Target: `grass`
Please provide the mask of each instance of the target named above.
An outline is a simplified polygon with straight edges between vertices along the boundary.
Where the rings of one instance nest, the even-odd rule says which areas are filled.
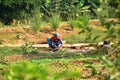
[[[108,67],[101,71],[101,69],[105,67],[105,63],[102,63],[100,59],[102,58],[99,58],[105,55],[101,55],[93,54],[95,55],[88,54],[84,54],[78,53],[79,55],[63,57],[59,58],[53,58],[49,59],[47,58],[40,59],[36,58],[29,60],[31,61],[26,60],[28,61],[25,60],[13,63],[9,62],[4,64],[2,63],[0,63],[0,73],[2,74],[1,76],[2,78],[10,80],[11,79],[15,79],[19,80],[22,79],[29,80],[34,78],[35,77],[35,79],[55,80],[56,79],[60,80],[63,79],[81,79],[88,78],[89,76],[89,79],[94,79],[95,76],[98,75],[100,76],[96,78],[103,77],[99,79],[105,79],[104,75],[106,75],[106,74],[103,73],[107,73],[109,72]],[[2,53],[6,54],[5,56],[21,53],[21,54],[23,53],[21,49],[17,48],[16,48],[2,47],[4,48],[0,48],[0,54]],[[21,71],[22,72],[18,73],[20,69]],[[59,53],[56,53],[56,55],[59,55]],[[32,74],[36,74],[36,76],[32,76],[34,75]],[[27,77],[25,76],[29,76],[29,78],[26,78]],[[37,56],[40,56],[38,53]],[[4,75],[5,77],[5,78],[3,77]],[[33,57],[32,54],[31,56]],[[52,56],[54,56],[53,54]],[[49,57],[49,54],[48,55]],[[88,72],[90,73],[87,73]],[[15,74],[17,75],[14,75]],[[44,75],[41,75],[42,74]],[[107,75],[108,76],[108,73]],[[19,76],[20,75],[22,76]],[[45,77],[47,78],[44,78]]]
[[[0,62],[0,79],[13,80],[13,79],[18,80],[35,80],[39,79],[44,80],[65,80],[84,79],[95,79],[97,75],[98,76],[97,78],[101,80],[106,80],[106,76],[107,76],[111,75],[109,74],[110,72],[108,67],[107,65],[105,69],[102,68],[104,68],[106,64],[105,63],[101,61],[101,57],[105,55],[93,54],[94,55],[88,54],[84,55],[80,53],[77,53],[77,55],[74,54],[74,56],[72,55],[71,54],[66,57],[62,56],[63,54],[57,52],[56,54],[51,54],[48,52],[47,54],[41,53],[37,54],[36,53],[37,57],[30,54],[28,55],[31,55],[23,58],[31,57],[35,57],[28,60],[25,60],[13,63],[9,62],[5,64],[2,62]],[[91,34],[92,34],[90,39],[89,37],[86,41],[86,37],[90,34],[89,33],[88,31],[84,31],[79,34],[76,33],[69,36],[65,36],[63,37],[66,41],[67,43],[71,43],[90,42],[98,42],[103,41],[104,38],[107,34],[104,32],[107,30],[99,26],[98,25],[96,29],[96,26],[90,26],[92,29]],[[5,58],[2,57],[5,57],[9,55],[22,54],[24,53],[22,49],[20,48],[15,48],[4,47],[0,48],[1,61]],[[12,39],[14,38],[10,36],[10,37],[5,38],[1,36],[1,40],[6,39]],[[4,33],[4,32],[0,35],[5,34],[8,36],[8,32]],[[94,39],[97,35],[99,37],[95,39]],[[59,58],[57,57],[56,59],[56,56],[60,56]],[[47,57],[43,57],[46,55]],[[15,36],[14,39],[16,39]],[[48,57],[49,55],[51,57]],[[80,30],[82,31],[81,28]],[[43,58],[38,58],[41,57]]]
[[[89,32],[81,28],[79,29],[80,28],[75,28],[73,31],[67,30],[64,29],[64,33],[62,30],[57,30],[62,32],[60,34],[65,36],[61,37],[67,42],[65,43],[74,43],[89,42],[99,42],[103,41],[105,37],[107,34],[105,31],[107,31],[104,27],[100,26],[97,26],[89,25],[92,30],[93,31]],[[27,29],[21,28],[14,28],[16,29],[12,28],[13,29],[9,28],[11,29],[7,28],[6,30],[6,27],[4,31],[4,29],[2,30],[1,28],[0,37],[0,43],[12,43],[10,44],[14,43],[13,44],[17,43],[17,41],[21,40],[22,42],[22,38],[23,38],[27,35],[34,36],[36,39],[37,37],[40,42],[43,41],[45,42],[47,37],[49,37],[51,34],[52,33],[54,32],[53,29],[50,28],[48,29],[46,29],[46,31],[42,31],[38,33],[34,33],[31,28]],[[18,33],[20,35],[21,39],[18,39],[17,37]],[[115,25],[115,29],[117,29],[117,27],[120,25],[117,25],[116,27]],[[28,40],[30,40],[32,39],[28,36],[30,39]],[[69,32],[71,32],[70,34],[69,36]],[[41,27],[44,28],[44,26]],[[51,29],[52,30],[48,30],[50,29]],[[50,27],[49,25],[48,27]],[[78,32],[79,30],[79,34]],[[44,35],[46,36],[43,36]]]
[[[61,20],[59,15],[53,14],[52,13],[52,18],[49,19],[49,21],[51,25],[52,29],[53,28],[56,32],[59,27]]]
[[[73,34],[69,36],[64,36],[63,39],[66,40],[66,43],[78,43],[91,42],[99,42],[103,41],[104,37],[106,36],[105,29],[100,27],[95,28],[97,27],[95,26],[96,27],[92,26],[91,38],[90,38],[86,40],[88,34],[89,36],[90,33],[86,31],[83,31],[81,28],[80,31],[77,35],[77,33],[75,34]],[[98,37],[95,39],[93,38]]]
[[[105,55],[101,55],[97,53],[101,52],[99,53],[103,53],[106,51],[100,50],[95,54],[83,54],[79,53],[69,54],[66,56],[65,56],[64,52],[57,52],[52,54],[48,52],[47,54],[39,52],[40,50],[37,49],[33,51],[36,54],[27,54],[27,56],[24,55],[24,53],[30,53],[32,49],[32,48],[26,45],[26,46],[23,47],[23,49],[19,48],[14,48],[4,47],[0,48],[0,80],[2,79],[3,80],[72,80],[89,79],[91,80],[96,79],[96,75],[98,80],[110,80],[105,77],[110,75],[110,73],[109,68],[106,63],[102,62],[101,57]],[[70,35],[69,36],[69,32],[67,29],[63,35],[65,34],[67,36],[63,36],[63,39],[66,40],[66,43],[79,43],[83,42],[84,43],[96,42],[100,42],[104,40],[105,36],[110,35],[106,32],[108,31],[102,26],[94,26],[89,24],[90,16],[89,15],[83,16],[80,17],[78,22],[79,26],[79,33],[73,33]],[[42,34],[40,34],[41,28],[42,28],[41,25],[43,23],[41,19],[42,14],[36,14],[35,17],[32,22],[33,29],[36,33],[33,33],[33,31],[32,32],[27,29],[21,32],[19,29],[9,29],[5,32],[1,30],[0,33],[0,44],[9,43],[16,43],[16,41],[23,38],[26,34],[32,38],[34,38],[33,35],[37,39],[46,41],[46,36],[50,36],[52,33],[52,31],[48,32],[50,30],[42,32]],[[52,15],[52,19],[51,17],[50,20],[48,20],[51,24],[52,25],[51,27],[55,30],[59,29],[60,19],[58,15]],[[27,59],[17,62],[4,62],[5,60],[4,58],[9,56],[13,56],[8,58],[12,58],[17,56],[14,55],[19,55],[17,54],[21,54],[23,58],[31,58],[27,60]],[[114,67],[116,69],[111,68],[115,73],[119,73],[119,67],[120,59],[118,59],[117,63],[114,65],[114,61],[112,67]],[[68,22],[69,23],[71,28],[74,29],[77,25],[74,24],[74,19],[70,18]],[[114,33],[119,35],[120,31],[116,32],[118,31],[111,30],[109,33],[114,32]],[[106,57],[105,61],[109,63],[109,61]],[[4,25],[0,25],[1,27],[5,27]],[[48,33],[47,35],[45,34],[44,36],[44,33]],[[32,34],[32,36],[31,36],[27,34]],[[115,67],[115,65],[118,65],[117,67]],[[110,27],[109,25],[106,27]],[[115,76],[117,75],[113,73]],[[19,59],[17,58],[16,58],[17,60],[16,61]],[[102,68],[107,67],[104,69]],[[119,26],[118,24],[117,28]],[[39,53],[37,53],[38,50]],[[7,64],[2,64],[5,63]]]
[[[46,80],[65,79],[65,80],[68,79],[81,79],[88,78],[85,76],[90,75],[92,74],[90,73],[86,74],[85,72],[84,74],[84,70],[87,70],[91,72],[93,70],[87,67],[89,66],[93,67],[93,65],[95,69],[99,72],[99,69],[103,67],[104,65],[98,62],[96,64],[88,62],[91,60],[97,59],[91,56],[87,56],[87,58],[85,55],[81,55],[83,56],[80,56],[76,58],[77,57],[72,57],[52,59],[47,59],[35,60],[13,63],[7,63],[6,67],[5,65],[0,65],[1,69],[0,73],[2,72],[6,79],[15,79],[19,80],[25,78],[25,76],[29,76],[29,78],[24,79],[26,80],[33,79],[36,75],[36,79],[43,79],[43,77],[47,77],[46,78],[45,80]],[[21,70],[21,72],[19,73],[15,73],[19,71],[19,70]],[[90,77],[91,80],[94,75]],[[34,77],[33,74],[36,74]],[[95,57],[94,54],[93,56]],[[6,69],[3,69],[4,68]],[[17,75],[14,75],[15,74]],[[20,75],[22,76],[19,76]]]
[[[18,54],[23,54],[23,52],[21,48],[12,48],[5,46],[6,47],[1,47],[0,50],[0,56],[1,60],[5,58],[6,56]]]

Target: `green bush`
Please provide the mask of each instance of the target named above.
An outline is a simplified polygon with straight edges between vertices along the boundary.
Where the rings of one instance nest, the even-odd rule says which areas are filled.
[[[41,18],[42,18],[43,14],[37,13],[34,15],[34,19],[33,17],[32,20],[31,24],[34,32],[36,32],[36,33],[40,31],[41,27],[41,25],[43,22]]]
[[[59,25],[61,21],[60,16],[56,14],[52,14],[52,16],[49,20],[50,23],[52,28],[56,31],[59,27]]]
[[[21,48],[26,55],[27,52],[27,54],[32,52],[33,50],[32,45],[33,47],[34,42],[27,41],[29,40],[25,37],[24,40],[25,40],[25,44],[21,46]]]
[[[74,30],[74,29],[76,26],[76,19],[73,18],[75,17],[69,17],[68,20],[68,22],[72,30]]]
[[[50,80],[48,79],[47,78],[47,77],[49,73],[48,74],[48,69],[47,68],[49,67],[43,64],[40,64],[40,65],[37,63],[23,62],[22,62],[18,64],[11,64],[10,63],[9,68],[7,68],[4,72],[4,80]]]

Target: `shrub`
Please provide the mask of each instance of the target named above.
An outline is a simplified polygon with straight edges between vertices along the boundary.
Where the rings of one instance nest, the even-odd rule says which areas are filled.
[[[52,28],[56,31],[59,27],[59,25],[61,21],[60,16],[56,14],[52,14],[52,16],[49,20],[50,23]]]
[[[76,21],[73,17],[69,17],[68,20],[68,22],[72,30],[76,27],[76,25],[75,21]]]
[[[46,67],[46,66],[42,64],[38,65],[37,63],[23,62],[17,64],[13,64],[7,65],[10,67],[8,68],[4,71],[4,79],[7,80],[49,80],[47,79],[48,73],[47,68],[49,67]]]
[[[36,33],[40,31],[41,27],[41,25],[43,22],[41,19],[43,14],[38,13],[40,14],[35,14],[33,20],[32,18],[32,23],[31,24],[34,31],[35,33],[36,31]]]
[[[31,53],[33,51],[32,47],[34,43],[34,42],[27,41],[29,40],[25,37],[24,40],[25,40],[25,44],[21,46],[22,49],[24,53]]]

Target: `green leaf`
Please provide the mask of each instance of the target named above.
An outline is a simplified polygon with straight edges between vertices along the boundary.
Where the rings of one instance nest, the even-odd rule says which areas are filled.
[[[95,36],[93,39],[93,41],[97,40],[100,36]]]
[[[118,58],[114,63],[115,66],[120,66],[120,58]]]
[[[91,76],[93,76],[97,74],[97,71],[95,67],[92,68],[92,72]]]
[[[120,29],[118,29],[117,33],[120,38]]]

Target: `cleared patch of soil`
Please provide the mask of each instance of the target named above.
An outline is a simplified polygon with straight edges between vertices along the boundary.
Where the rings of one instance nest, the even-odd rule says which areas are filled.
[[[27,38],[30,42],[34,42],[36,44],[42,43],[46,43],[47,42],[47,38],[52,36],[55,32],[58,32],[59,33],[61,37],[66,36],[70,35],[69,36],[73,34],[78,33],[78,30],[77,29],[73,30],[71,30],[70,26],[63,24],[61,24],[60,28],[56,31],[52,30],[48,25],[46,28],[46,26],[41,29],[38,33],[35,33],[31,27],[12,27],[0,28],[0,42],[4,44],[21,44],[25,43],[24,38]]]

